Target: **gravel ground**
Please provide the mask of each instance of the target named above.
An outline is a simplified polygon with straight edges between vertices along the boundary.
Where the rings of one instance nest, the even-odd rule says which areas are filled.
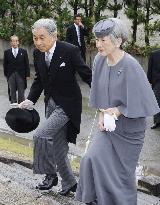
[[[57,193],[60,188],[60,180],[58,185],[50,191],[44,192],[36,191],[35,186],[44,178],[37,175],[33,175],[32,170],[31,170],[20,165],[14,163],[12,164],[8,164],[0,163],[0,168],[1,166],[0,173],[0,205],[83,205],[83,203],[80,203],[74,200],[74,195],[70,195],[67,197],[63,197],[61,196]],[[160,199],[156,197],[144,194],[145,193],[138,192],[138,205],[160,205]]]

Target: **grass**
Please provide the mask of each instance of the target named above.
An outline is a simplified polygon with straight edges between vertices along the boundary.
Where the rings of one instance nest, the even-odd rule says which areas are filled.
[[[80,163],[81,157],[77,156],[69,155],[69,159],[71,164],[72,169],[75,173],[79,173],[80,165]]]
[[[27,139],[22,138],[12,135],[4,133],[0,133],[0,152],[6,155],[10,158],[11,157],[15,157],[21,159],[22,161],[28,159],[32,161],[33,157],[33,154],[32,141]],[[70,158],[71,166],[74,172],[77,173],[79,172],[80,164],[80,157],[74,156],[70,157],[68,158]]]
[[[0,148],[1,152],[6,152],[13,153],[13,155],[23,156],[27,158],[32,158],[33,154],[33,148],[27,144],[25,146],[24,140],[25,142],[25,139],[21,139],[19,138],[8,134],[0,133]],[[16,138],[17,140],[14,139]]]

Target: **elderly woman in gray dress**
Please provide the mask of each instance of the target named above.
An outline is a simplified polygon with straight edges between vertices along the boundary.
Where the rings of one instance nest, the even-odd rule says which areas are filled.
[[[96,39],[96,46],[98,49],[98,53],[95,58],[93,66],[93,75],[89,105],[100,110],[99,116],[98,129],[94,136],[87,152],[81,160],[80,173],[80,178],[76,194],[76,199],[90,205],[137,205],[137,196],[135,178],[135,171],[140,152],[143,144],[146,126],[146,117],[153,115],[159,112],[159,108],[149,83],[143,70],[139,63],[130,55],[122,50],[122,44],[127,40],[128,36],[126,31],[127,27],[120,19],[111,18],[97,22],[93,29]],[[117,118],[114,129],[107,129],[104,125],[104,116],[106,113],[113,118]]]

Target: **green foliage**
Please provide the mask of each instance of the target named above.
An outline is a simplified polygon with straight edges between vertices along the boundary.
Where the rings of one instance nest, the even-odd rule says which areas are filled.
[[[107,7],[107,8],[112,11],[114,12],[114,17],[117,17],[118,13],[118,11],[122,9],[123,5],[122,3],[118,3],[117,0],[114,0],[114,4],[112,3],[113,4],[109,3]]]
[[[132,8],[134,7],[128,7],[125,11],[125,13],[129,19],[133,20],[133,19],[137,18],[137,22],[138,24],[142,23],[145,18],[144,10],[143,12],[141,9],[137,9],[137,11]]]
[[[65,40],[65,38],[66,30],[68,26],[71,22],[72,20],[72,16],[70,14],[69,10],[66,8],[64,8],[62,14],[57,17],[55,17],[56,23],[57,23],[59,38],[61,40]]]
[[[149,49],[148,47],[140,49],[136,47],[136,35],[138,31],[138,25],[141,24],[144,26],[145,38],[146,45],[149,45],[149,37],[155,34],[156,31],[160,31],[160,21],[158,20],[150,22],[152,18],[151,14],[160,14],[160,0],[125,0],[121,3],[117,0],[53,0],[0,0],[0,37],[5,39],[9,39],[10,35],[17,34],[23,44],[32,44],[32,39],[31,26],[34,22],[40,18],[54,18],[56,21],[60,40],[65,40],[66,29],[73,21],[73,15],[81,12],[83,15],[83,22],[86,27],[89,31],[89,35],[87,39],[88,45],[94,44],[92,40],[93,39],[92,30],[94,24],[101,19],[109,17],[107,12],[109,10],[114,14],[109,16],[113,16],[116,17],[119,11],[124,8],[126,16],[132,21],[132,46],[134,46],[133,51],[139,53],[147,53]]]
[[[153,12],[157,14],[160,14],[160,0],[152,0],[152,6],[153,4],[152,8]]]
[[[132,45],[131,41],[130,43],[126,44],[123,48],[125,51],[133,55],[149,56],[151,52],[159,48],[160,48],[160,45],[157,44],[153,46],[140,46],[136,44]]]

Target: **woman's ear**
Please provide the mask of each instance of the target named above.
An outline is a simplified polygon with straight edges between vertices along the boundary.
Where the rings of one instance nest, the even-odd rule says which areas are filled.
[[[120,38],[118,38],[116,43],[116,47],[120,47],[122,43],[122,39]]]

